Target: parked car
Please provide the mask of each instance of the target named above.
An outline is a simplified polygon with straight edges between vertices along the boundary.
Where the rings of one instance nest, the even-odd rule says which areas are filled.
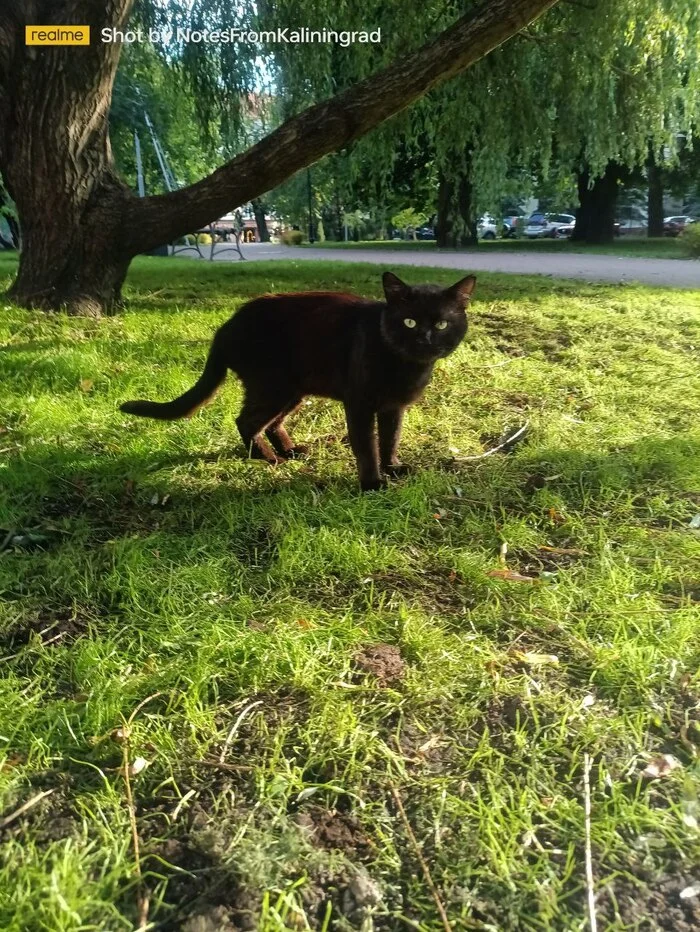
[[[574,215],[535,212],[531,215],[527,222],[524,233],[526,237],[531,239],[542,238],[564,238],[570,236],[573,232],[575,224],[575,219]]]
[[[477,238],[484,240],[496,240],[499,230],[498,222],[490,214],[484,214],[479,220],[477,226]]]
[[[680,235],[684,230],[686,226],[695,222],[696,222],[694,218],[684,215],[664,217],[663,226],[664,235],[674,237]]]
[[[503,217],[502,234],[502,238],[516,238],[518,234],[519,224],[523,224],[524,218],[522,215],[510,214]]]
[[[417,240],[435,240],[436,238],[435,231],[431,227],[427,226],[422,226],[424,227],[417,228],[415,232],[415,236]]]

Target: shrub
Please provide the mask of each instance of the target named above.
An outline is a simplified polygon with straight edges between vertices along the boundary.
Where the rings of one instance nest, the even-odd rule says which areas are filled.
[[[304,241],[303,233],[299,230],[284,230],[281,235],[281,239],[282,243],[288,246],[298,246]]]
[[[680,238],[682,245],[688,254],[692,257],[700,258],[700,221],[686,226]]]

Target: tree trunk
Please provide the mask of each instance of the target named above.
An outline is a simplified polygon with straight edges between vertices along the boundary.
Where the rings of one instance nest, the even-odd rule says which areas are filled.
[[[662,171],[657,162],[653,148],[650,143],[647,164],[648,190],[648,237],[662,237],[664,233],[663,227],[664,217],[663,200],[664,192]]]
[[[270,242],[270,235],[267,226],[264,203],[258,198],[254,198],[251,202],[255,218],[258,234],[259,242],[265,243]]]
[[[571,240],[593,244],[613,243],[615,232],[615,215],[619,182],[625,174],[625,170],[617,163],[610,161],[603,176],[596,178],[591,186],[591,176],[588,168],[578,173],[578,183],[579,206],[576,213],[576,223]]]
[[[54,4],[46,0],[32,5],[9,0],[9,9],[0,14],[0,169],[21,221],[22,241],[18,273],[8,295],[16,302],[28,307],[65,308],[70,312],[95,316],[119,303],[121,286],[132,254],[125,241],[130,230],[125,226],[126,206],[134,197],[114,171],[107,121],[113,81],[119,59],[120,45],[101,43],[94,38],[105,24],[124,25],[131,0],[112,0],[103,4],[73,3],[67,20],[92,26],[93,45],[77,48],[24,46],[23,24],[29,15],[31,24],[55,22]]]
[[[473,187],[466,171],[459,175],[456,181],[446,176],[444,172],[440,172],[438,184],[438,208],[436,228],[437,246],[443,248],[457,248],[477,244],[476,220],[473,215]]]
[[[160,196],[136,198],[115,175],[107,132],[107,117],[120,46],[98,40],[103,26],[124,29],[134,0],[69,0],[58,15],[54,0],[3,0],[0,9],[0,171],[17,206],[23,238],[19,272],[10,294],[20,304],[95,314],[116,306],[130,258],[199,228],[269,190],[330,152],[343,148],[444,81],[466,69],[554,5],[559,0],[489,0],[469,12],[431,42],[343,92],[297,115],[245,152],[193,186]],[[90,24],[93,40],[89,47],[73,48],[25,46],[24,25],[55,22]]]

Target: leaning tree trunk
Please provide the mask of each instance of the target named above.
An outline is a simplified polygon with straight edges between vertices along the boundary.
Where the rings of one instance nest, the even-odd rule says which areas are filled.
[[[115,173],[107,131],[108,112],[120,46],[99,41],[102,27],[125,28],[134,0],[66,0],[60,5],[51,0],[0,0],[0,172],[17,207],[23,238],[19,270],[10,295],[20,304],[96,315],[117,305],[130,258],[199,228],[279,185],[282,181],[331,152],[340,150],[448,79],[469,67],[553,6],[559,0],[489,0],[476,7],[427,44],[336,96],[297,115],[245,152],[194,185],[165,195],[143,198],[134,197]],[[90,24],[93,39],[89,48],[26,47],[23,27],[36,24]]]
[[[663,201],[664,192],[662,171],[656,159],[653,147],[650,143],[647,164],[648,194],[647,204],[648,208],[648,237],[662,237],[664,232],[663,225],[664,220]]]
[[[615,215],[619,183],[626,173],[622,166],[612,161],[607,164],[604,176],[596,177],[591,185],[591,176],[588,169],[579,172],[577,182],[578,186],[579,204],[576,214],[576,221],[572,240],[593,244],[613,243],[615,232]]]

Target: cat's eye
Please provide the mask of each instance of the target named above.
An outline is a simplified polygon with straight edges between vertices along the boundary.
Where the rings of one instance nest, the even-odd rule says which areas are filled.
[[[447,328],[448,324],[448,322],[444,320],[440,320],[442,321],[438,321],[435,325],[435,329],[439,330],[443,330]]]
[[[403,322],[407,327],[411,329],[415,327],[416,327],[416,323],[415,319],[407,318],[403,320]]]

